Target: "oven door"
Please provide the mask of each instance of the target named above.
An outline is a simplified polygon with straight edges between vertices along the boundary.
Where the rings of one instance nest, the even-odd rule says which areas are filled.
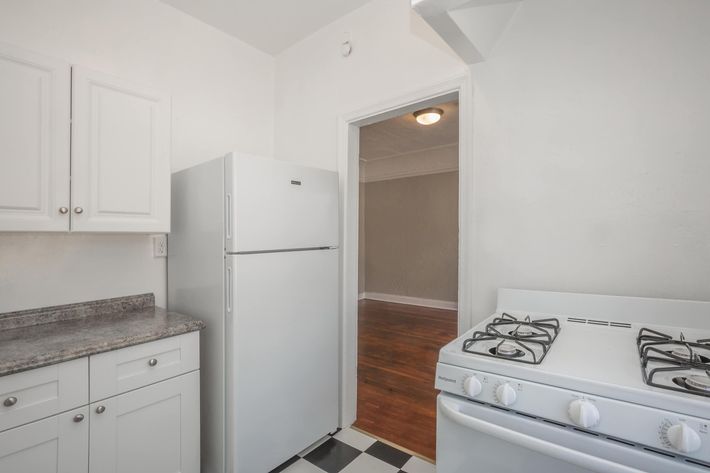
[[[437,431],[437,473],[502,473],[525,472],[566,473],[687,473],[708,472],[708,470],[646,451],[639,447],[624,445],[607,439],[549,423],[509,411],[473,402],[443,392],[438,398]]]

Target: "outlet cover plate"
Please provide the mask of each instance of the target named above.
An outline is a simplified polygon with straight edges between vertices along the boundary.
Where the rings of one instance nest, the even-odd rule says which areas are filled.
[[[167,257],[167,235],[153,235],[153,257]]]

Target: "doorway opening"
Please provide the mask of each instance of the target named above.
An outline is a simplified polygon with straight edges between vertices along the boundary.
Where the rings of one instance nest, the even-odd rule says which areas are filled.
[[[353,426],[431,460],[435,458],[436,414],[436,394],[434,380],[438,350],[457,335],[458,322],[459,128],[459,98],[446,97],[440,102],[423,104],[420,110],[404,113],[360,127],[359,135],[358,238],[357,416]]]
[[[360,144],[360,132],[362,127],[447,102],[458,101],[458,179],[458,290],[457,313],[458,334],[462,334],[471,327],[473,276],[473,183],[473,100],[470,70],[445,81],[427,86],[388,100],[377,102],[367,107],[340,117],[338,129],[338,165],[341,187],[341,344],[340,427],[345,428],[355,424],[358,416],[358,333],[359,290],[358,264]]]

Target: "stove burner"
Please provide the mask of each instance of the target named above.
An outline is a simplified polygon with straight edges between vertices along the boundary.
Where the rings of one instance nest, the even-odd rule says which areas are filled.
[[[671,350],[667,350],[666,352],[674,356],[685,359],[691,361],[691,354],[690,350],[686,347],[678,347]],[[696,352],[692,352],[696,362],[697,361],[704,363],[710,363],[710,358],[707,357]]]
[[[678,339],[666,334],[646,328],[642,328],[637,337],[637,345],[641,363],[643,379],[646,384],[655,387],[703,396],[710,397],[710,340],[706,339],[690,341],[681,333]],[[672,382],[668,382],[662,374],[670,373]],[[683,376],[684,372],[688,374]]]
[[[685,378],[685,383],[689,388],[705,392],[710,392],[710,377],[704,376],[693,375]]]
[[[462,348],[464,352],[531,364],[537,364],[541,363],[558,334],[560,329],[559,321],[554,318],[531,320],[528,315],[524,320],[520,320],[504,312],[500,317],[496,317],[481,330],[475,331],[472,336],[464,341]]]
[[[531,327],[527,325],[523,325],[519,326],[515,329],[509,331],[508,334],[512,336],[528,337],[534,335],[535,335],[535,333]]]
[[[710,393],[710,377],[705,376],[691,375],[693,376],[683,377],[679,376],[673,378],[673,382],[677,385],[689,391],[698,391],[702,393]]]
[[[525,355],[525,352],[519,349],[514,345],[508,342],[504,342],[495,347],[493,347],[488,350],[491,354],[495,355],[499,355],[503,357],[513,358],[517,358]]]

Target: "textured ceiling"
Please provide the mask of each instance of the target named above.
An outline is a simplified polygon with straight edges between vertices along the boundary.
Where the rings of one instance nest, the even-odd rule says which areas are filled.
[[[370,0],[162,0],[162,1],[267,53],[274,55],[342,16],[365,4]]]
[[[425,126],[418,124],[411,113],[403,115],[370,125],[362,127],[360,131],[360,160],[371,161],[457,143],[459,122],[458,117],[458,102],[454,101],[438,105],[444,112],[440,121],[433,125]]]

